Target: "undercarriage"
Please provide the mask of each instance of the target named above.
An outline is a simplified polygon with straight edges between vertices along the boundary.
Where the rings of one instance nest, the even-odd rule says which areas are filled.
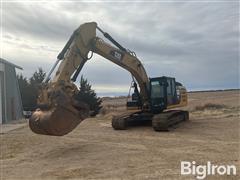
[[[137,122],[150,121],[152,122],[152,128],[156,131],[169,131],[169,128],[184,121],[190,120],[189,119],[189,115],[188,111],[176,110],[169,110],[158,114],[154,114],[149,112],[136,111],[138,112],[130,112],[115,116],[112,119],[112,127],[116,130],[124,130],[133,125]]]

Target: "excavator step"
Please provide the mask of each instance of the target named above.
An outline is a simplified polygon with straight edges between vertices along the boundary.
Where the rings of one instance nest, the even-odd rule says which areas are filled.
[[[168,131],[170,127],[179,123],[185,121],[189,120],[189,112],[187,111],[175,110],[170,111],[163,112],[160,114],[154,115],[154,117],[152,119],[152,126],[155,131]]]

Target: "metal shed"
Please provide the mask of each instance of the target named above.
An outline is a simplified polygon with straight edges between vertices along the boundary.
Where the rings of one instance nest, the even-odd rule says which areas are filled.
[[[23,110],[21,96],[15,68],[22,69],[21,67],[0,58],[0,124],[6,123],[11,121],[13,120],[17,120],[23,118]]]

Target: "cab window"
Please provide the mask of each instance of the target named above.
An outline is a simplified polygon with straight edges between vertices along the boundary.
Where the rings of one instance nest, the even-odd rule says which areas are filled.
[[[152,81],[151,84],[151,98],[163,98],[164,96],[163,86],[160,85],[159,81]]]

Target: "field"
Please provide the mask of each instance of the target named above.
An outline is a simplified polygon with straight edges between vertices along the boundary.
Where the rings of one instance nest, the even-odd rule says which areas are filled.
[[[180,176],[180,161],[196,161],[196,165],[203,165],[210,161],[214,164],[221,165],[236,165],[237,169],[237,176],[208,176],[207,179],[240,179],[239,175],[240,167],[240,120],[239,116],[240,98],[240,91],[232,91],[201,92],[189,93],[189,104],[187,108],[190,112],[190,120],[177,126],[169,132],[157,132],[153,131],[151,125],[132,127],[127,130],[121,131],[116,131],[111,128],[111,116],[124,110],[125,99],[121,98],[105,98],[103,103],[104,107],[100,115],[95,118],[89,118],[84,121],[71,133],[63,137],[51,137],[33,134],[30,130],[26,121],[11,126],[16,127],[7,131],[7,126],[1,125],[1,144],[1,179],[195,179],[194,175]]]

